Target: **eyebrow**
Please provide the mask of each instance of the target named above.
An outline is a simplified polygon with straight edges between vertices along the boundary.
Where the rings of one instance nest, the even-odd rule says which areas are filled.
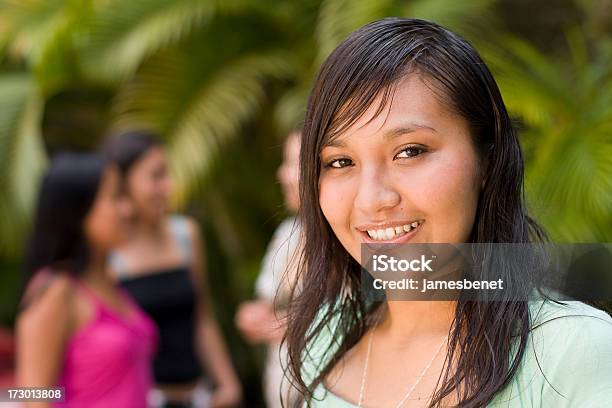
[[[411,122],[411,123],[406,124],[390,130],[386,132],[383,136],[384,139],[391,140],[400,136],[417,131],[417,130],[424,129],[432,131],[437,133],[437,130],[435,128],[425,125]],[[346,145],[342,140],[338,140],[338,137],[330,140],[324,144],[323,148],[328,147],[345,147]]]

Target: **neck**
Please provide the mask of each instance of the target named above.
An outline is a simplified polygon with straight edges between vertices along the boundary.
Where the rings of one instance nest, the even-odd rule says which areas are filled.
[[[107,269],[107,259],[108,253],[101,251],[98,252],[92,251],[90,258],[90,261],[83,275],[83,279],[91,283],[98,284],[104,284],[110,282],[112,282]]]
[[[379,324],[379,330],[384,333],[389,340],[399,346],[406,344],[416,337],[421,336],[436,336],[449,334],[448,333],[453,321],[456,306],[456,302],[448,301],[387,301],[384,308],[381,322]]]
[[[156,239],[162,238],[164,235],[164,229],[163,216],[158,219],[154,220],[150,220],[142,218],[137,219],[133,226],[132,234],[136,237],[145,237],[149,239],[153,238]]]

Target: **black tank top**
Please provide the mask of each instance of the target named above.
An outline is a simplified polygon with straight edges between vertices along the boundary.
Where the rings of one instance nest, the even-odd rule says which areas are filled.
[[[122,268],[119,256],[115,254],[111,259],[112,264],[119,277],[120,285],[127,290],[141,307],[148,313],[158,326],[160,337],[158,350],[153,362],[153,370],[156,383],[163,384],[177,384],[191,382],[200,378],[203,374],[196,347],[196,309],[197,303],[196,294],[189,270],[191,263],[191,239],[185,218],[173,215],[170,220],[172,231],[181,251],[186,264],[169,269],[164,269],[132,277]]]

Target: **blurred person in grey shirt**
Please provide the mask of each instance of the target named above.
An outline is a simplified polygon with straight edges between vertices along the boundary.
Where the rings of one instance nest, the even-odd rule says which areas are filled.
[[[264,371],[263,390],[267,408],[281,407],[281,397],[285,407],[292,406],[297,397],[296,391],[291,389],[289,380],[284,377],[283,368],[287,363],[287,352],[285,347],[281,347],[281,341],[285,331],[283,318],[295,279],[298,264],[301,230],[295,216],[299,206],[299,190],[298,186],[299,174],[300,132],[295,132],[289,135],[284,145],[283,161],[277,172],[277,176],[282,186],[286,208],[292,215],[285,219],[277,228],[268,246],[255,287],[257,299],[245,302],[240,306],[236,315],[236,325],[247,340],[254,344],[263,343],[267,345],[267,356]]]

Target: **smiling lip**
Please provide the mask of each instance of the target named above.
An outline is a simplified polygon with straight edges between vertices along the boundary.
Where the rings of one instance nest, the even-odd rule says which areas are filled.
[[[388,223],[376,225],[368,225],[358,228],[359,233],[363,236],[363,242],[369,244],[379,244],[390,243],[394,244],[399,243],[404,243],[410,241],[420,230],[425,220],[421,219],[413,221],[404,223],[393,222],[395,223]],[[417,227],[413,228],[408,232],[406,232],[402,235],[396,236],[392,239],[388,240],[382,240],[374,239],[370,237],[367,231],[369,229],[382,229],[398,227],[399,226],[413,223],[415,221],[419,223]]]

